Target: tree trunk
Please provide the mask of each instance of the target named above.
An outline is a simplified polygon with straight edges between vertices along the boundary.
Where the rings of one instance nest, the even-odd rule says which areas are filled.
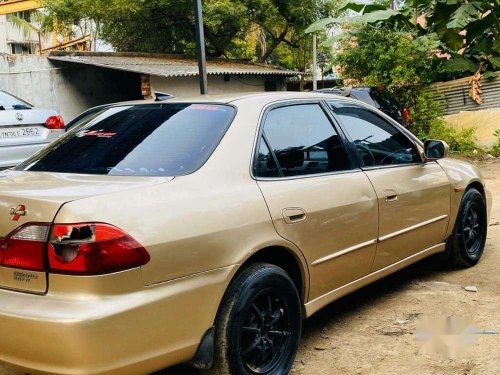
[[[261,57],[258,61],[262,63],[263,63],[271,56],[274,51],[284,40],[289,29],[285,28],[282,32],[277,38],[272,38],[275,40],[274,41],[273,45],[269,48],[267,48],[266,52]]]

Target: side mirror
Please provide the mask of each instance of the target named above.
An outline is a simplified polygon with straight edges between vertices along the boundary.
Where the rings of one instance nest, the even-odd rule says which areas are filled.
[[[447,157],[449,148],[448,144],[446,142],[439,140],[426,140],[424,143],[424,150],[425,158],[429,161],[441,159]]]

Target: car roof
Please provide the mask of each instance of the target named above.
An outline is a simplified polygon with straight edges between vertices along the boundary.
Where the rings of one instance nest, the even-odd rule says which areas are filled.
[[[341,92],[348,88],[346,87],[333,87],[329,88],[324,88],[313,91],[316,92],[321,92],[328,93],[337,92]],[[372,90],[376,88],[373,87],[350,87],[350,91],[362,91],[367,92]]]
[[[148,100],[114,103],[102,106],[135,105],[155,105],[169,103],[210,103],[231,104],[229,103],[239,104],[243,102],[274,102],[286,100],[322,99],[332,99],[332,95],[327,93],[315,92],[263,92],[259,93],[236,93],[216,95],[201,95],[179,98],[174,98],[161,101],[152,101]],[[358,101],[340,96],[335,99],[346,101],[356,102]]]

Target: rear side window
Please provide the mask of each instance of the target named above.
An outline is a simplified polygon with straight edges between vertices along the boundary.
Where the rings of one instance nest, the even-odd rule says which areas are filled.
[[[295,176],[317,174],[347,170],[351,168],[347,153],[338,134],[319,105],[315,104],[307,104],[305,105],[292,105],[271,110],[266,117],[264,124],[264,134],[268,141],[270,146],[276,157],[281,176]]]
[[[235,114],[234,108],[226,105],[171,103],[167,104],[114,107],[99,115],[95,120],[76,127],[60,139],[16,168],[21,170],[87,174],[141,176],[177,176],[189,174],[200,168],[212,154],[228,128]]]
[[[258,151],[256,157],[256,161],[254,167],[254,171],[257,176],[262,177],[276,177],[280,176],[280,173],[273,156],[263,137],[262,137],[260,142]]]

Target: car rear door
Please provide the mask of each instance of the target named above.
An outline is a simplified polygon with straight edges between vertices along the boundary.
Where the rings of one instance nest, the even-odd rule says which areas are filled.
[[[362,168],[370,180],[378,196],[379,214],[379,230],[377,251],[372,271],[378,270],[425,249],[444,241],[448,226],[450,210],[450,183],[444,171],[436,162],[423,162],[421,153],[412,139],[401,129],[373,111],[350,102],[329,102],[342,127],[357,151]]]
[[[316,298],[369,273],[375,255],[378,226],[378,213],[377,198],[369,179],[357,166],[345,146],[345,139],[332,123],[330,115],[320,103],[307,101],[274,105],[268,109],[262,121],[253,171],[269,209],[275,228],[280,235],[297,245],[303,252],[310,268],[310,300]]]

